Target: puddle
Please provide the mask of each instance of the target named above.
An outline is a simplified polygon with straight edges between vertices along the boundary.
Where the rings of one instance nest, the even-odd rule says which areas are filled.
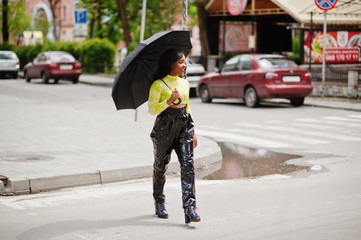
[[[285,174],[310,170],[310,167],[284,163],[288,160],[303,157],[298,155],[287,154],[265,150],[266,149],[248,148],[234,143],[224,142],[218,142],[219,146],[221,147],[223,159],[221,168],[211,174],[204,177],[203,179],[210,180],[218,180],[244,178],[251,178],[274,174]]]

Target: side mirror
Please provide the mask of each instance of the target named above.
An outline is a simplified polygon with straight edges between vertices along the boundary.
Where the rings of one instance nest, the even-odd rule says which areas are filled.
[[[215,72],[220,73],[221,71],[221,69],[217,68],[216,66],[214,69]]]

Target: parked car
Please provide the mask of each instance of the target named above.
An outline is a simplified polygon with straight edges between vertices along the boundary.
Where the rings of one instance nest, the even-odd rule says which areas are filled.
[[[6,77],[6,74],[8,74],[12,76],[12,78],[17,78],[20,65],[19,59],[16,54],[12,51],[0,51],[0,72],[1,78],[4,77]]]
[[[24,74],[26,82],[30,82],[34,78],[42,78],[44,83],[48,83],[50,79],[54,79],[54,83],[58,83],[59,79],[69,79],[74,83],[78,83],[79,77],[81,74],[81,64],[70,54],[66,52],[58,51],[50,51],[46,52],[42,52],[31,62],[24,66]]]
[[[191,89],[196,89],[198,81],[202,78],[200,77],[205,74],[205,70],[202,64],[194,63],[191,59],[187,58],[186,60],[187,68],[187,79],[189,83]]]
[[[310,72],[305,69],[299,67],[295,62],[280,55],[262,54],[246,54],[236,56],[227,61],[221,70],[217,72],[204,75],[199,82],[197,88],[197,95],[201,97],[202,102],[209,103],[215,98],[243,98],[247,107],[256,107],[262,99],[271,98],[288,98],[293,106],[299,106],[303,105],[305,96],[309,95],[313,89]]]

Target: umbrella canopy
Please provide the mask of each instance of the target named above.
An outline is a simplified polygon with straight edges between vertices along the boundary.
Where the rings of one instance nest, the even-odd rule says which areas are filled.
[[[149,90],[155,76],[156,71],[158,67],[158,62],[162,53],[171,48],[184,51],[187,56],[192,47],[190,39],[190,35],[189,31],[173,31],[171,30],[158,33],[138,44],[137,46],[124,60],[119,71],[114,80],[112,91],[112,96],[117,109],[117,110],[124,109],[135,109],[148,100]]]

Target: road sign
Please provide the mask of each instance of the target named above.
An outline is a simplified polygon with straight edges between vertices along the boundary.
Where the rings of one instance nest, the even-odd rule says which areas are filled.
[[[75,10],[75,23],[87,23],[87,11],[85,10]]]
[[[324,11],[326,11],[330,10],[335,7],[335,6],[337,2],[337,0],[315,0],[315,4],[316,4],[318,8]]]
[[[227,8],[230,14],[233,15],[238,15],[242,13],[246,7],[247,3],[247,0],[227,0]]]

